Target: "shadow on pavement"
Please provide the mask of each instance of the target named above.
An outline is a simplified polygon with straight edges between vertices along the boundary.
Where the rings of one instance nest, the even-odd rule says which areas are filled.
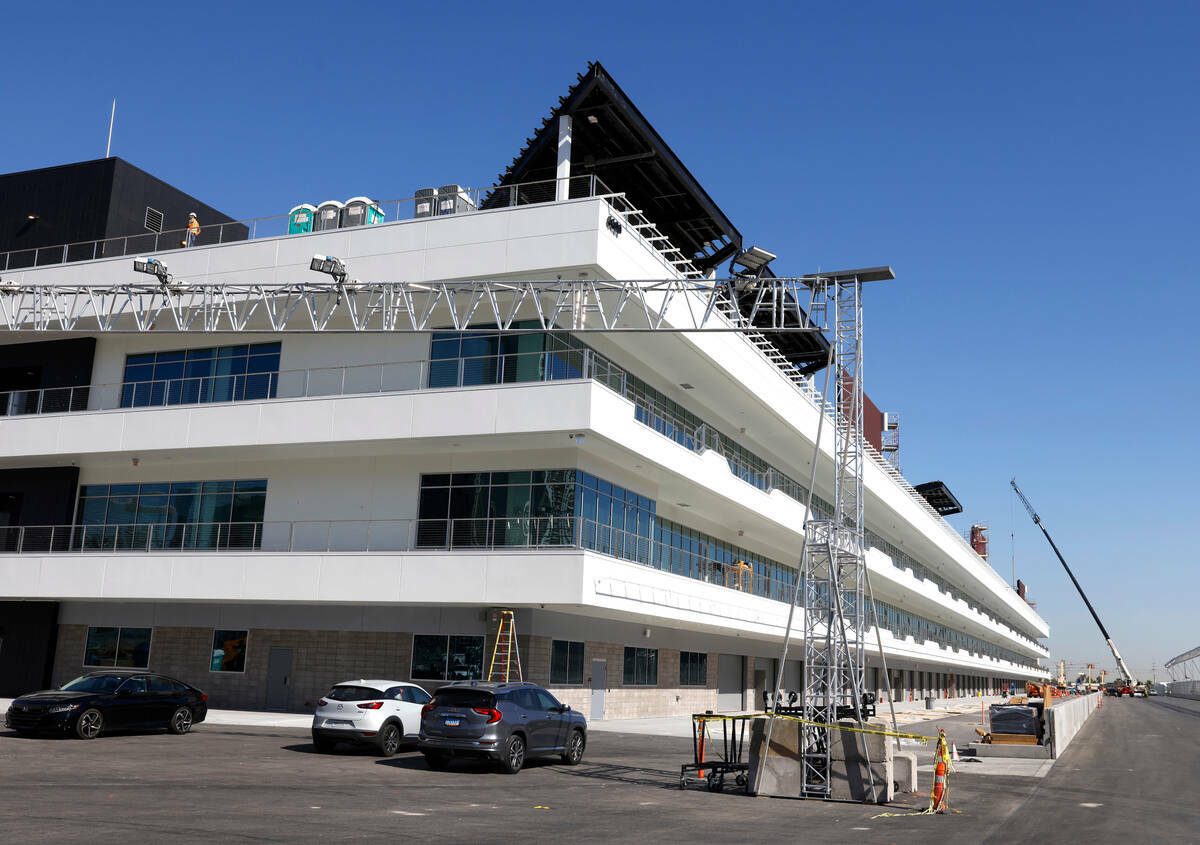
[[[611,764],[589,764],[585,762],[575,767],[562,766],[558,771],[566,775],[611,781],[636,785],[679,790],[679,772]]]
[[[334,751],[326,753],[317,751],[313,743],[300,743],[292,745],[282,746],[282,750],[298,753],[325,756],[345,756],[349,757],[360,756],[374,757],[379,756],[371,745],[346,743],[338,744]],[[398,754],[412,754],[416,752],[415,742],[407,745],[402,745]]]

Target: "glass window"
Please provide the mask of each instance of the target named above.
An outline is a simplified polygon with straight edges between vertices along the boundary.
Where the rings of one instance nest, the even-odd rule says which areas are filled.
[[[551,648],[551,660],[550,683],[556,685],[578,685],[584,682],[584,642],[553,640]]]
[[[349,684],[334,686],[324,698],[331,700],[343,702],[364,701],[376,700],[382,698],[391,698],[390,692],[381,695],[379,689],[356,685]]]
[[[624,652],[623,683],[628,686],[656,686],[658,680],[657,649],[636,647],[625,647]]]
[[[158,676],[149,676],[148,681],[148,689],[150,692],[172,694],[176,693],[175,686],[169,679]]]
[[[707,682],[707,653],[680,652],[680,686],[704,686]]]
[[[136,668],[144,669],[148,667],[148,662],[153,628],[95,627],[89,627],[85,646],[84,665],[89,666]]]
[[[148,690],[148,682],[146,677],[137,676],[128,678],[120,685],[119,689],[130,693],[137,694],[146,693]]]
[[[233,481],[154,483],[103,486],[87,485],[80,488],[75,544],[81,548],[133,549],[257,548],[261,540],[267,481],[263,478]]]
[[[210,667],[210,671],[217,672],[244,672],[248,637],[248,631],[244,630],[216,629],[213,634]]]
[[[456,681],[481,679],[483,667],[484,636],[467,636],[421,635],[414,635],[410,677],[415,679]]]
[[[448,646],[448,638],[440,635],[414,635],[410,677],[415,679],[446,680],[446,657]]]
[[[552,711],[556,710],[561,706],[557,699],[545,690],[539,689],[534,689],[530,691],[538,703],[538,709],[545,711]]]
[[[281,343],[265,343],[200,349],[167,351],[127,356],[121,399],[121,407],[140,407],[273,398],[277,390]]]

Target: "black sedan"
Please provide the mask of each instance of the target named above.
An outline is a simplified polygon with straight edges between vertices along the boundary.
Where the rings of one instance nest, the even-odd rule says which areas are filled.
[[[59,689],[30,693],[14,700],[5,717],[5,726],[23,735],[42,733],[72,734],[83,739],[93,739],[103,732],[115,730],[162,728],[176,734],[186,734],[195,723],[203,721],[207,713],[206,694],[183,682],[156,673],[93,672],[75,679]]]

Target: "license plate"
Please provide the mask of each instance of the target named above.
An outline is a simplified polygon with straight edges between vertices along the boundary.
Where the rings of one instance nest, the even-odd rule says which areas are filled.
[[[345,720],[329,719],[331,720],[327,720],[327,726],[349,726],[353,724],[351,721]]]
[[[443,721],[446,727],[458,727],[460,724],[460,719],[456,718],[447,718]]]

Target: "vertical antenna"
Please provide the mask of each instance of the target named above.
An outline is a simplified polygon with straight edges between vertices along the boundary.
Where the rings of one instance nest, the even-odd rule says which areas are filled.
[[[111,149],[111,143],[113,130],[113,126],[115,121],[115,112],[116,100],[114,97],[112,105],[112,109],[110,117],[110,123],[106,148],[106,153],[105,158],[110,157]]]

